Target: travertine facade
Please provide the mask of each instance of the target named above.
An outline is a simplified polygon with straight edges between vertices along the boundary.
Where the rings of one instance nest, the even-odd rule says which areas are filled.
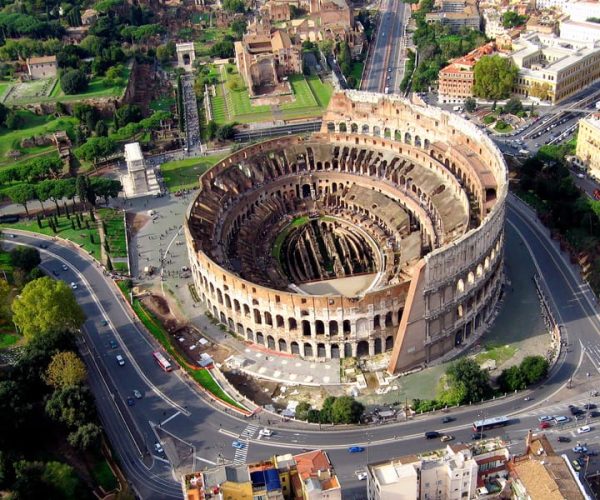
[[[579,121],[579,127],[576,150],[576,156],[588,171],[589,175],[600,181],[600,114],[596,113]]]
[[[399,97],[352,91],[333,95],[320,132],[307,137],[291,136],[250,146],[227,157],[200,178],[200,193],[189,209],[185,229],[194,282],[203,301],[218,320],[249,341],[262,344],[271,349],[313,358],[375,355],[388,350],[391,354],[389,372],[405,370],[439,357],[471,336],[483,332],[498,297],[502,280],[504,208],[507,187],[505,163],[495,145],[473,125],[440,109],[418,107]]]

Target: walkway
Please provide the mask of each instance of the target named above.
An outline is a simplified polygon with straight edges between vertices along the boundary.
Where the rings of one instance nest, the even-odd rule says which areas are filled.
[[[185,75],[181,77],[182,89],[182,97],[185,116],[185,122],[186,142],[188,150],[191,151],[197,148],[201,149],[199,117],[197,101],[194,89],[194,78],[190,75]]]

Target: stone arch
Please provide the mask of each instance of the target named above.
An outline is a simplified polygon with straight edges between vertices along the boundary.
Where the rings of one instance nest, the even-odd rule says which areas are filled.
[[[488,257],[486,257],[484,263],[484,269],[487,270],[489,269],[490,265],[490,258]]]
[[[248,305],[247,304],[243,304],[243,307],[244,315],[248,317],[250,316],[250,309]]]
[[[277,316],[276,314],[276,327],[280,328],[284,328],[284,320],[283,316],[278,314]]]
[[[369,345],[367,341],[366,340],[362,340],[358,342],[357,347],[357,357],[365,357],[369,355]]]
[[[288,328],[290,331],[298,329],[297,328],[297,322],[295,318],[288,318]]]
[[[323,343],[319,343],[318,342],[317,347],[316,357],[321,358],[325,358],[326,356],[326,351],[325,344]]]
[[[363,124],[361,129],[361,133],[364,134],[369,134],[369,125],[367,124]]]
[[[351,333],[351,324],[350,320],[344,320],[343,323],[343,332],[344,334],[348,334]]]
[[[425,138],[423,142],[423,148],[425,149],[429,149],[431,144],[429,140],[429,139]]]
[[[290,345],[290,352],[293,354],[299,355],[300,353],[299,345],[298,342],[294,341],[292,341]]]
[[[391,130],[387,127],[385,128],[384,129],[384,138],[389,139],[391,138]]]
[[[257,324],[262,324],[262,320],[261,315],[259,310],[255,308],[254,310],[253,308],[254,322]]]
[[[388,328],[393,326],[393,316],[391,311],[390,311],[386,313],[385,320],[385,327]]]
[[[256,343],[259,344],[264,345],[264,336],[262,332],[257,332],[256,335]]]
[[[456,289],[458,293],[463,293],[465,289],[465,285],[463,280],[462,278],[458,280]]]
[[[338,344],[331,344],[331,357],[332,359],[336,359],[340,358],[340,349]]]
[[[236,330],[238,334],[243,335],[244,333],[244,328],[242,324],[241,323],[237,323],[236,326]]]
[[[240,312],[241,310],[240,306],[240,302],[236,299],[234,299],[233,304],[235,313],[236,312]]]
[[[328,122],[327,125],[327,131],[330,133],[335,132],[335,124],[332,122]]]
[[[217,309],[216,306],[213,306],[213,315],[215,319],[218,319],[219,318],[219,314]]]
[[[345,133],[347,132],[347,127],[346,123],[340,123],[339,126],[339,131]]]
[[[310,184],[303,184],[302,187],[302,198],[310,198],[311,194],[311,188]]]
[[[373,319],[373,327],[374,329],[378,329],[381,328],[380,319],[380,315],[375,315]]]
[[[381,128],[379,126],[375,125],[373,128],[372,135],[377,137],[381,136]]]
[[[382,351],[382,342],[381,338],[376,338],[374,341],[374,354],[380,354]]]
[[[307,336],[310,337],[312,332],[311,331],[311,326],[310,321],[306,320],[302,320],[302,332],[303,336]]]
[[[278,341],[278,350],[281,352],[287,352],[287,343],[285,339],[281,338]]]
[[[273,325],[272,316],[270,312],[266,311],[264,313],[264,320],[267,325],[271,326]]]
[[[215,288],[213,284],[211,282],[210,285],[210,292],[213,297],[215,294]]]
[[[407,132],[406,132],[404,136],[404,141],[406,144],[410,144],[411,142],[411,134]]]
[[[267,347],[272,350],[275,350],[275,340],[273,336],[272,335],[268,335],[267,338]]]
[[[477,267],[476,271],[476,275],[478,278],[482,276],[483,274],[483,267],[480,263]]]
[[[254,342],[254,335],[252,330],[248,328],[247,330],[246,328],[246,339],[251,342]]]
[[[358,125],[356,123],[352,123],[350,127],[351,132],[354,133],[358,133]]]
[[[330,320],[329,323],[329,332],[330,336],[333,336],[338,335],[338,322],[334,320]]]
[[[356,325],[356,332],[357,336],[361,336],[364,337],[369,335],[369,327],[368,322],[366,318],[361,318],[357,320]]]
[[[222,324],[226,324],[226,317],[224,313],[222,312],[220,312],[220,321]]]
[[[345,343],[344,346],[344,357],[348,358],[353,356],[352,349],[352,345],[349,343]]]
[[[389,336],[387,336],[385,340],[385,351],[389,351],[393,349],[394,339],[395,338],[391,335]]]
[[[394,139],[399,142],[402,142],[402,132],[400,130],[396,130],[394,134]]]
[[[472,271],[468,273],[467,280],[468,284],[471,285],[475,282],[475,276],[473,272]]]
[[[325,332],[324,323],[322,320],[317,320],[315,323],[315,331],[316,335],[324,335]]]
[[[305,357],[314,357],[312,344],[305,342],[303,345],[304,358]]]
[[[414,145],[417,147],[421,147],[422,145],[421,139],[420,136],[416,135],[414,141]]]
[[[228,294],[225,294],[224,296],[226,308],[231,309],[232,307],[231,299],[230,298]]]

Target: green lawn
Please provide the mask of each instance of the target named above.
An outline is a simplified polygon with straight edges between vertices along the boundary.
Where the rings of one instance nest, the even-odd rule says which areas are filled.
[[[224,71],[219,77],[224,79],[223,84],[216,85],[217,95],[210,98],[214,121],[219,125],[232,122],[245,123],[268,121],[275,119],[270,105],[253,105],[244,82],[233,65],[227,65],[231,72]],[[332,86],[322,83],[318,76],[312,75],[306,78],[301,75],[290,75],[289,82],[295,98],[293,102],[285,103],[280,106],[284,119],[291,119],[307,118],[321,116],[329,102],[332,92]],[[230,90],[231,81],[237,84],[237,90]]]
[[[118,257],[127,257],[127,251],[126,236],[123,218],[123,214],[120,212],[112,209],[108,209],[99,209],[98,213],[106,227],[106,235],[109,247],[109,252],[111,256]]]
[[[29,154],[34,154],[53,150],[53,146],[46,146],[30,148],[23,148],[19,145],[23,139],[64,130],[71,133],[78,121],[75,117],[63,117],[55,118],[49,115],[36,115],[29,111],[21,110],[17,112],[23,118],[24,122],[23,126],[19,129],[15,130],[9,130],[5,128],[0,128],[0,167],[7,164],[14,165],[14,161],[6,155],[11,151],[16,150],[21,151],[24,155]],[[21,156],[18,161],[25,160]]]
[[[499,366],[509,359],[513,357],[518,350],[516,346],[509,344],[498,346],[491,345],[486,347],[486,350],[480,353],[475,356],[475,360],[480,364],[484,363],[485,361],[492,360],[496,361],[496,366]]]
[[[198,187],[198,177],[208,169],[227,155],[212,155],[209,156],[172,161],[162,164],[160,168],[166,185],[171,192],[174,192],[183,189],[193,189]]]
[[[354,77],[358,86],[360,83],[362,76],[362,75],[364,68],[364,63],[362,62],[357,61],[352,63],[350,76]]]
[[[246,410],[245,408],[228,395],[216,382],[209,370],[202,369],[200,370],[194,370],[188,367],[186,362],[180,354],[175,350],[170,341],[167,333],[160,322],[148,311],[138,299],[134,299],[133,308],[141,321],[150,332],[159,342],[163,347],[178,363],[181,367],[205,389],[219,399],[235,407]]]
[[[8,87],[12,85],[12,84],[13,83],[9,82],[0,81],[0,98],[2,97],[8,88]]]
[[[106,492],[114,490],[117,486],[117,481],[115,476],[106,459],[102,458],[94,465],[92,473],[94,478],[95,482],[103,488]]]
[[[8,273],[12,272],[13,268],[9,252],[6,252],[0,249],[0,270]],[[2,276],[3,278],[3,273],[0,273]]]
[[[0,350],[6,349],[12,346],[18,342],[21,338],[21,336],[15,333],[4,333],[0,331]]]

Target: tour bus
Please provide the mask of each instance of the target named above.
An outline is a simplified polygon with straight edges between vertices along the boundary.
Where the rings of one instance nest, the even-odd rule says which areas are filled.
[[[510,419],[504,415],[500,417],[494,417],[482,420],[476,421],[473,424],[473,430],[476,432],[480,432],[497,427],[504,426],[508,425],[510,423]]]
[[[168,372],[172,371],[172,367],[171,363],[167,360],[163,354],[157,351],[152,353],[155,360],[161,368],[162,369],[166,372]]]

